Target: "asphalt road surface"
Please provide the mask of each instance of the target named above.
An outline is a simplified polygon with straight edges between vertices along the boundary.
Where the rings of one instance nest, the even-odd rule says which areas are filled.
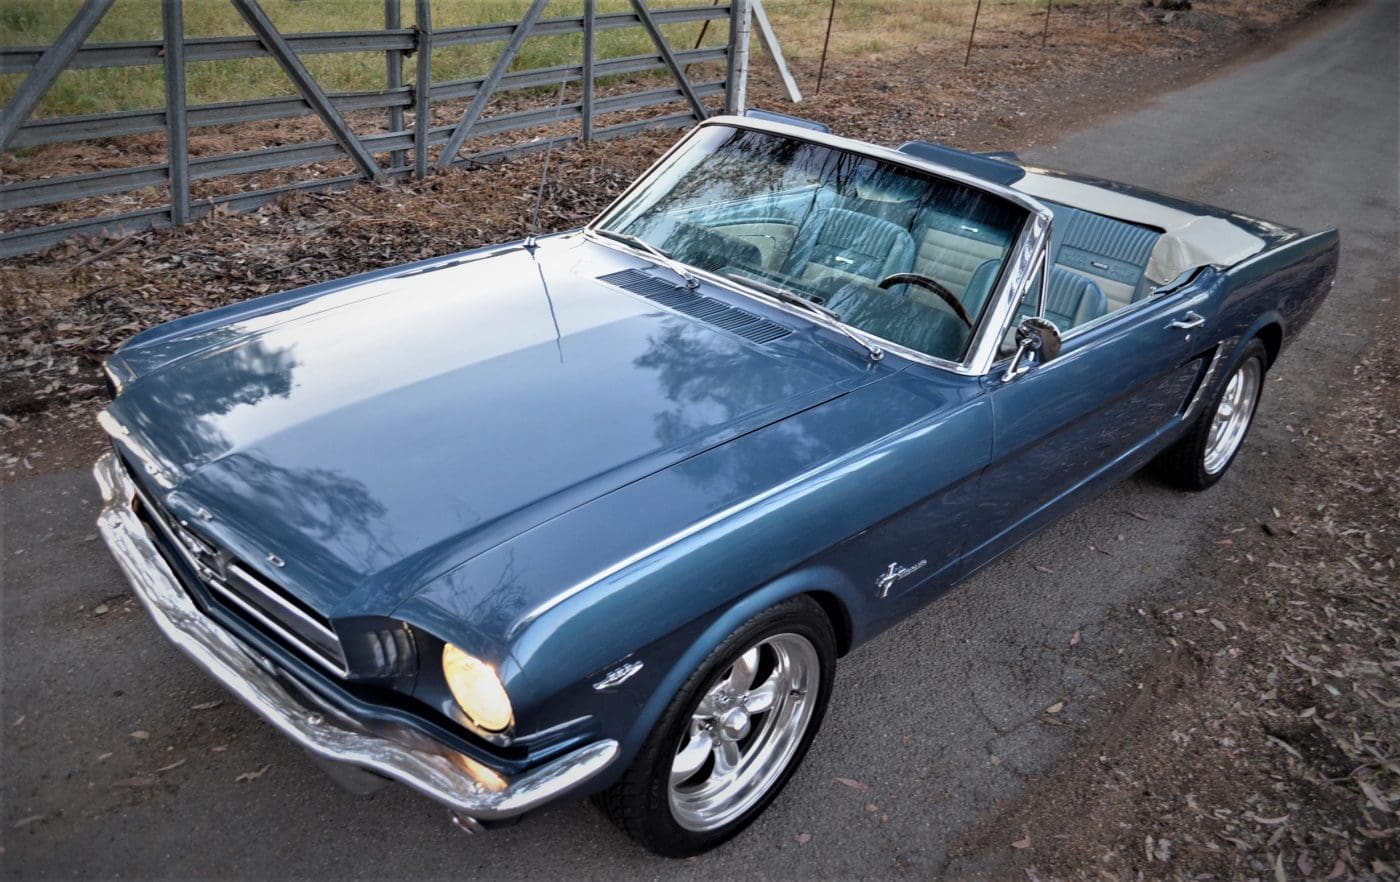
[[[1107,700],[1146,651],[1133,624],[1137,606],[1209,589],[1211,574],[1199,565],[1221,530],[1267,517],[1271,487],[1310,479],[1294,457],[1290,433],[1325,417],[1329,398],[1347,379],[1380,314],[1397,310],[1397,0],[1372,0],[1279,52],[1028,154],[1031,160],[1158,188],[1309,229],[1338,226],[1343,232],[1342,271],[1329,301],[1273,374],[1248,448],[1225,481],[1206,495],[1183,496],[1142,477],[1130,479],[931,607],[842,662],[828,723],[785,795],[741,838],[698,860],[671,863],[642,853],[586,804],[564,805],[487,836],[466,837],[450,826],[445,811],[399,787],[360,799],[338,789],[303,754],[238,705],[159,637],[132,599],[94,531],[95,489],[87,473],[55,474],[4,487],[0,735],[3,745],[0,873],[28,877],[610,877],[770,878],[961,874],[986,864],[948,861],[955,836],[1017,795],[1026,776],[1047,769],[1103,717]],[[1064,727],[1037,722],[1038,711],[1064,700]]]

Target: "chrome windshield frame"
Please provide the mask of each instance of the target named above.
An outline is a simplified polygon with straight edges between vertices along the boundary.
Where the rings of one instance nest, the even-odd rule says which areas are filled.
[[[768,133],[865,156],[939,177],[1000,197],[1027,211],[1027,219],[1020,229],[992,296],[961,361],[948,360],[916,351],[859,328],[854,329],[904,359],[967,376],[982,376],[992,372],[1000,339],[1022,293],[1034,279],[1039,258],[1048,248],[1053,215],[1042,203],[1017,190],[966,174],[956,169],[873,144],[787,124],[747,117],[715,116],[700,123],[662,155],[582,230],[590,234],[617,214],[621,207],[700,131],[713,125]],[[737,281],[686,264],[687,268],[705,280],[819,324],[828,322],[813,312],[802,310]]]

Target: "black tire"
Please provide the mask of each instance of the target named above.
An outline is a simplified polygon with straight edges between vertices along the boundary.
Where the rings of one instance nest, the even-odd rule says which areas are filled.
[[[836,658],[836,641],[830,621],[819,605],[809,597],[799,596],[781,602],[747,621],[715,648],[688,679],[666,709],[629,768],[615,785],[592,798],[612,822],[647,849],[664,857],[681,858],[699,854],[720,845],[746,828],[777,796],[801,762],[820,727],[830,697]],[[670,773],[683,739],[690,732],[691,720],[705,694],[750,648],[781,635],[798,635],[810,643],[819,661],[815,701],[800,741],[779,775],[741,815],[715,829],[698,832],[680,825],[670,802]]]
[[[1261,397],[1268,363],[1267,349],[1259,339],[1253,339],[1245,348],[1242,354],[1230,368],[1226,377],[1185,435],[1160,454],[1153,464],[1153,471],[1165,481],[1179,488],[1190,491],[1202,491],[1212,486],[1221,479],[1242,449]],[[1243,431],[1223,462],[1208,462],[1208,453],[1212,451],[1211,438],[1212,425],[1235,375],[1252,370],[1256,372],[1257,379]]]

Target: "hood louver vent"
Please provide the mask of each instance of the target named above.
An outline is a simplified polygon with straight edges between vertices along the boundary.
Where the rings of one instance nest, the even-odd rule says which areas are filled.
[[[760,344],[772,342],[791,333],[789,328],[718,300],[701,295],[684,286],[663,280],[638,269],[629,269],[599,277],[599,280],[639,295],[668,308],[673,309]]]

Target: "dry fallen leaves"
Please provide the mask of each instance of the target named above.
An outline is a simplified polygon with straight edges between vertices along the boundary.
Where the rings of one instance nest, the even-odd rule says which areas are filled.
[[[841,777],[838,777],[833,780],[843,785],[862,792],[870,790],[870,785],[854,779]]]
[[[272,764],[266,764],[256,770],[242,773],[235,778],[235,783],[255,781],[265,775],[270,768]]]
[[[1025,836],[1025,837],[1012,843],[1012,847],[1018,849],[1026,849],[1030,848],[1032,843],[1030,836]]]

